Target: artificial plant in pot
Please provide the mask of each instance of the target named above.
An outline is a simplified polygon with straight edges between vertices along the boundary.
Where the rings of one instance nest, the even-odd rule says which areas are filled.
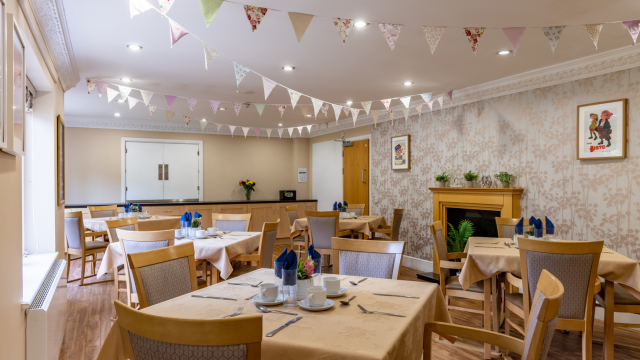
[[[449,175],[446,171],[441,174],[437,174],[435,177],[436,185],[438,187],[445,187],[446,182],[450,181],[449,180]]]
[[[313,287],[313,281],[312,277],[314,273],[314,269],[317,264],[313,260],[310,255],[304,260],[298,260],[297,273],[297,278],[296,301],[303,300],[307,298],[307,291],[309,287]]]
[[[513,174],[507,173],[509,172],[500,171],[499,173],[494,175],[494,178],[498,179],[501,183],[504,189],[505,188],[510,188],[513,180]]]
[[[473,223],[469,219],[464,219],[460,221],[457,230],[450,222],[448,225],[450,229],[447,238],[446,236],[447,244],[447,250],[449,253],[456,252],[464,252],[465,247],[469,237],[473,235],[474,231]],[[460,261],[460,259],[456,259],[452,261]],[[454,274],[452,269],[452,275],[457,275]],[[456,274],[459,270],[455,270]]]
[[[473,186],[474,181],[477,180],[478,176],[479,175],[475,173],[470,170],[468,172],[464,173],[464,177],[466,181],[466,187],[468,188],[472,188]]]

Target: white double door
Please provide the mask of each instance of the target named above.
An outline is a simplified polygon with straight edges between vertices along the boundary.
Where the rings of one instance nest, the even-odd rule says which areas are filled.
[[[126,200],[132,201],[141,200],[174,200],[199,199],[199,146],[195,144],[180,144],[153,142],[131,142],[127,141],[125,145],[126,150],[125,157],[125,186]]]

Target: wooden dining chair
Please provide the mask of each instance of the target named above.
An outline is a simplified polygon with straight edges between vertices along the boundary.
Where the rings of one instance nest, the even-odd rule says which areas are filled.
[[[373,242],[332,237],[333,265],[333,274],[378,278],[397,280],[400,272],[401,261],[403,256],[405,243],[397,241],[379,241]]]
[[[108,282],[114,280],[107,280],[88,283],[84,283],[85,279],[96,276],[96,262],[102,260],[97,257],[99,253],[104,253],[109,243],[102,241],[86,241],[86,238],[92,236],[89,234],[97,234],[96,232],[86,233],[83,221],[83,216],[81,211],[75,212],[65,212],[65,234],[66,240],[67,266],[67,282],[71,282],[80,281],[80,286],[84,286]],[[70,263],[74,260],[81,260],[81,274],[80,278],[69,280]],[[91,263],[92,272],[89,276],[85,276],[86,263]],[[106,232],[100,232],[101,235],[106,235]],[[89,255],[92,260],[86,260]]]
[[[309,229],[309,234],[310,242],[314,245],[314,249],[320,254],[328,258],[327,264],[331,267],[332,243],[332,238],[337,237],[350,235],[351,232],[348,230],[340,232],[339,227],[339,211],[315,211],[307,210],[306,212]]]
[[[505,296],[506,308],[505,319],[512,313],[523,314],[525,329],[519,329],[514,326],[519,332],[527,334],[532,301],[534,296],[534,289],[543,270],[547,270],[562,282],[566,291],[565,298],[559,311],[557,329],[582,332],[582,360],[592,359],[592,340],[594,308],[594,294],[600,291],[601,285],[600,281],[597,277],[597,271],[604,241],[567,241],[557,242],[529,239],[519,237],[518,242],[520,257],[522,279],[520,284],[515,276],[508,276],[506,281],[512,281],[523,290],[523,294],[517,293],[509,293],[507,287]],[[508,335],[513,322],[505,322],[505,333]],[[516,312],[513,308],[520,308],[522,312]]]
[[[604,309],[604,325],[603,348],[603,360],[614,360],[614,331],[616,327],[621,328],[640,328],[640,324],[636,323],[616,323],[614,317],[615,312],[621,313],[640,314],[640,300],[621,285],[607,280],[601,290],[594,295],[598,305]],[[637,350],[638,348],[634,346],[633,348]]]
[[[186,319],[153,315],[138,311],[115,301],[115,306],[119,320],[115,326],[119,326],[121,341],[125,352],[130,356],[130,360],[163,359],[198,359],[227,360],[231,359],[256,360],[261,360],[261,343],[263,336],[262,315],[249,315],[223,319]]]
[[[252,214],[230,214],[212,213],[212,226],[217,228],[219,232],[221,231],[228,232],[226,231],[248,232],[250,224]]]
[[[308,231],[304,230],[298,231],[293,232],[293,227],[295,220],[299,219],[298,212],[298,205],[292,205],[290,206],[286,206],[286,209],[288,216],[290,224],[290,243],[289,245],[291,249],[294,249],[294,246],[298,246],[298,250],[294,250],[298,254],[298,257],[302,257],[307,250],[309,245]]]
[[[546,270],[541,271],[532,302],[533,306],[528,326],[531,330],[526,334],[524,341],[501,333],[464,326],[440,322],[430,322],[425,325],[423,345],[423,360],[431,360],[432,334],[435,333],[455,342],[456,337],[487,343],[503,348],[521,355],[522,360],[543,360],[547,358],[547,354],[558,322],[558,313],[563,301],[565,290],[563,285],[559,280]]]
[[[515,227],[520,220],[520,218],[505,218],[497,217],[495,218],[498,234],[498,238],[506,238],[513,239],[515,232]],[[523,224],[523,226],[528,226],[528,219],[525,219],[527,224]]]
[[[273,264],[273,254],[277,237],[277,233],[280,220],[278,218],[278,221],[274,223],[264,223],[263,225],[259,248],[251,254],[241,254],[234,257],[230,260],[232,261],[247,262],[245,264],[235,267],[228,279],[236,277],[261,268],[272,268]],[[251,265],[251,262],[255,262],[256,266]]]
[[[404,209],[394,209],[393,214],[392,225],[381,225],[376,229],[372,231],[370,240],[383,240],[398,241],[400,237],[400,228],[403,216]],[[386,234],[389,238],[376,237],[374,233],[379,233]]]
[[[356,216],[363,216],[365,211],[366,204],[348,204],[347,211],[348,212],[354,212]]]
[[[116,229],[132,231],[139,231],[137,217],[132,217],[130,218],[126,218],[114,220],[106,220],[105,222],[107,227],[108,239],[110,243],[119,242],[119,240]],[[124,264],[114,269],[114,300],[119,300],[120,293],[124,293],[127,294],[127,288],[126,286],[127,276],[124,269]],[[119,283],[124,283],[125,285],[122,289]],[[114,319],[116,315],[114,307],[113,313]]]
[[[118,216],[117,209],[117,205],[110,205],[106,206],[89,206],[87,207],[89,211],[91,218],[97,218],[116,217]]]
[[[457,276],[450,276],[450,269],[462,269],[465,263],[450,261],[451,260],[467,258],[467,254],[463,252],[455,253],[449,253],[447,249],[446,236],[441,222],[437,221],[430,225],[431,232],[433,236],[437,253],[437,267],[439,268],[440,282],[440,288],[445,298],[447,308],[457,310],[479,314],[483,315],[484,330],[490,331],[492,322],[491,313],[491,279],[489,278],[474,283],[466,290],[464,290]],[[450,305],[451,297],[458,298],[476,300],[481,301],[483,305],[481,310],[467,308]],[[490,342],[484,342],[484,359],[491,359]]]

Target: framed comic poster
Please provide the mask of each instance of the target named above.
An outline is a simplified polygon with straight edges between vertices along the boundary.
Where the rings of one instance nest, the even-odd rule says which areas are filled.
[[[57,117],[57,159],[56,194],[58,206],[64,205],[65,201],[65,128],[64,121],[59,114]]]
[[[410,160],[410,135],[402,135],[402,136],[391,137],[392,155],[391,170],[406,170],[411,169]]]
[[[626,158],[627,136],[627,99],[621,99],[582,105],[577,106],[577,160],[602,159],[619,159]]]

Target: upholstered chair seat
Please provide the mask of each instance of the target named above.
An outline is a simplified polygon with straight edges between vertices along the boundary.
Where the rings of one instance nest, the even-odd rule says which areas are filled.
[[[109,242],[99,241],[87,241],[85,247],[87,250],[91,250],[105,248],[109,245]]]
[[[459,280],[459,276],[450,276],[446,281],[445,288],[448,290],[460,290],[460,291],[464,290]],[[483,294],[484,292],[484,281],[479,281],[472,284],[466,291],[468,291]]]
[[[614,287],[614,305],[633,305],[640,306],[640,299],[637,298],[619,284],[615,282]],[[598,303],[604,306],[605,302],[605,289],[606,288],[602,287],[601,291],[595,295]]]

